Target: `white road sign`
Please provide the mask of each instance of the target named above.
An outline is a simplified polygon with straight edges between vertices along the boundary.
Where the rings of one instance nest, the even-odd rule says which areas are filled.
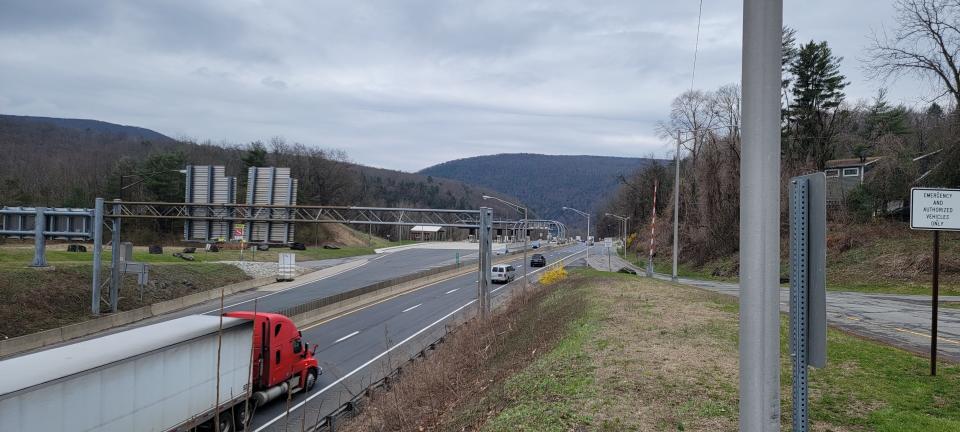
[[[910,221],[912,229],[925,230],[960,230],[960,189],[912,188],[911,193],[911,216]]]
[[[612,247],[613,243],[611,238],[606,238],[604,241],[604,243],[605,247],[610,248]]]

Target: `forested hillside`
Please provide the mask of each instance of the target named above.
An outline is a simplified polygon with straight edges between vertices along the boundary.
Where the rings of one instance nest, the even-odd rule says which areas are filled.
[[[593,156],[550,155],[522,153],[473,157],[446,162],[421,170],[420,174],[454,179],[491,188],[517,197],[541,218],[560,220],[578,226],[583,224],[583,219],[561,209],[565,206],[591,211],[616,191],[622,177],[627,177],[636,171],[659,161],[654,159]]]
[[[95,198],[179,202],[183,200],[183,175],[177,172],[187,164],[208,164],[225,165],[228,175],[238,176],[243,191],[246,168],[250,166],[279,166],[291,168],[293,177],[299,179],[299,205],[349,205],[445,208],[479,208],[482,195],[496,193],[491,190],[467,185],[459,181],[433,178],[422,175],[369,167],[352,163],[345,151],[314,148],[276,138],[264,143],[259,141],[245,144],[198,142],[172,139],[151,130],[96,121],[13,116],[0,116],[0,186],[0,205],[30,205],[91,207]]]

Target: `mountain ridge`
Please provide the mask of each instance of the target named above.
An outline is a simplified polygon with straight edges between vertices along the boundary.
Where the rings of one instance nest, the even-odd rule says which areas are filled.
[[[445,162],[419,170],[419,174],[452,179],[493,189],[517,197],[541,218],[560,220],[571,225],[586,225],[580,216],[561,210],[565,206],[575,208],[592,214],[608,196],[616,191],[621,176],[626,176],[653,163],[666,163],[661,159],[587,155],[551,155],[535,153],[501,153],[492,155],[468,157]],[[517,173],[527,181],[517,182]]]

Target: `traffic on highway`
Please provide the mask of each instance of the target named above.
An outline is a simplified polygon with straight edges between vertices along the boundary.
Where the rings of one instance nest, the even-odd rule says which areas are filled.
[[[442,337],[451,326],[474,315],[478,281],[476,271],[431,282],[405,292],[362,305],[298,328],[289,318],[272,312],[354,288],[448,264],[451,251],[418,248],[364,258],[361,264],[274,291],[264,290],[225,300],[225,306],[199,315],[193,313],[210,305],[206,304],[165,316],[157,322],[123,329],[0,361],[2,370],[18,370],[22,373],[0,378],[0,413],[5,431],[134,430],[183,430],[286,430],[287,424],[317,424],[369,386]],[[516,278],[524,275],[515,269],[510,279],[490,291],[495,308],[517,289]],[[558,263],[584,254],[582,246],[556,247],[540,255]],[[522,259],[515,255],[492,268],[524,269]],[[118,404],[109,395],[128,391],[139,396],[128,404]],[[35,365],[66,363],[70,366],[53,372]],[[470,259],[471,250],[457,250],[458,258]],[[536,279],[542,268],[530,271],[529,278]]]

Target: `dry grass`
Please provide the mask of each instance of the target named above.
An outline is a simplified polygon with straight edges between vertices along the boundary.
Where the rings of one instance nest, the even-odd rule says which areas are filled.
[[[586,345],[586,350],[596,368],[594,373],[598,385],[606,390],[599,399],[589,404],[599,407],[593,414],[593,424],[601,429],[618,430],[736,430],[737,399],[736,394],[737,377],[736,344],[729,336],[736,333],[736,315],[731,309],[718,306],[716,295],[695,289],[620,277],[602,279],[592,285],[594,296],[605,316],[595,336],[595,343]]]
[[[377,394],[374,405],[348,430],[357,431],[402,430],[481,431],[735,431],[738,427],[738,341],[736,300],[713,292],[627,275],[577,270],[547,296],[509,313],[525,311],[525,315],[495,318],[500,334],[473,323],[402,379],[395,391]],[[810,370],[810,413],[813,431],[960,431],[960,365],[941,364],[939,377],[928,377],[926,359],[892,347],[830,330],[827,368]],[[790,429],[790,368],[786,329],[788,320],[781,318],[781,420],[784,431]],[[555,310],[564,311],[564,320],[544,316]]]
[[[569,280],[512,300],[507,307],[486,321],[471,320],[449,335],[437,351],[404,368],[401,378],[386,391],[374,392],[362,413],[337,430],[352,431],[395,431],[474,430],[500,411],[507,402],[499,392],[504,381],[546,352],[567,333],[567,325],[585,312],[586,303],[582,290],[575,290]]]

